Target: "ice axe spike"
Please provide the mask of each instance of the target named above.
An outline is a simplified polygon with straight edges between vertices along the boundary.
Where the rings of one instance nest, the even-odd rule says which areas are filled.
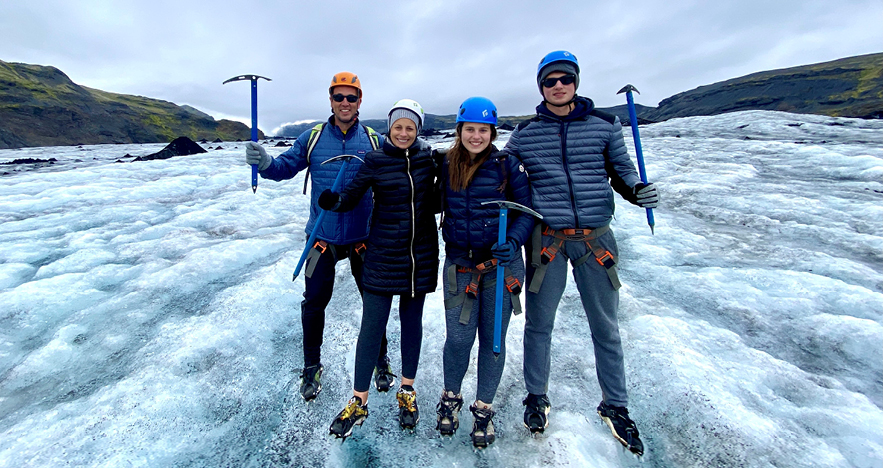
[[[625,93],[626,95],[631,127],[635,146],[639,172],[641,180],[644,184],[648,183],[642,150],[637,119],[636,109],[634,103],[632,92],[641,93],[632,85],[627,83],[617,94]],[[652,208],[646,208],[647,221],[651,229],[651,234],[655,234],[655,221]]]
[[[228,79],[221,84],[226,84],[230,82],[248,80],[251,82],[251,119],[252,123],[251,128],[251,141],[257,142],[258,131],[257,120],[257,83],[258,79],[264,79],[271,82],[271,79],[262,76],[254,75],[241,75]],[[252,185],[253,193],[256,193],[258,181],[258,166],[255,164],[252,165]]]
[[[501,331],[503,296],[503,291],[505,283],[505,266],[498,264],[496,272],[495,299],[494,339],[493,350],[495,357],[499,355],[501,351]],[[496,204],[500,207],[498,234],[498,246],[506,243],[506,237],[508,213],[508,209],[513,209],[527,213],[541,220],[543,216],[530,208],[515,202],[504,200],[494,200],[480,203],[483,205]]]
[[[305,246],[305,248],[294,271],[292,281],[296,280],[310,251],[313,247],[318,230],[327,211],[320,209],[320,213],[317,217],[310,235]],[[338,192],[347,166],[349,161],[354,158],[364,162],[362,159],[354,155],[339,155],[328,159],[320,163],[323,165],[336,160],[344,160],[338,174],[331,188],[331,192]]]

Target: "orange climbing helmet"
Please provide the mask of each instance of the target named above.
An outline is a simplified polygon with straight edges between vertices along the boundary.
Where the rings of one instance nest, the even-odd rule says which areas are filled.
[[[360,99],[362,96],[362,91],[359,78],[355,74],[348,72],[339,72],[332,77],[331,83],[329,89],[329,94],[333,94],[333,88],[336,86],[350,86],[356,88]]]

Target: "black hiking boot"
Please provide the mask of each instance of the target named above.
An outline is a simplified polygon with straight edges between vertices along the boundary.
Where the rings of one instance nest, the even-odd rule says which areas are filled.
[[[353,430],[356,425],[361,426],[367,417],[368,413],[367,405],[362,404],[362,400],[358,396],[353,396],[348,402],[346,406],[334,419],[330,427],[330,434],[340,438],[345,439],[351,435]]]
[[[319,394],[322,388],[320,381],[324,369],[321,363],[303,369],[300,376],[301,377],[300,394],[305,401],[311,401]]]
[[[626,448],[637,456],[642,456],[644,451],[643,444],[639,437],[639,433],[635,423],[629,418],[628,411],[625,407],[619,407],[606,404],[602,401],[597,409],[598,414],[611,430],[614,437]]]
[[[384,359],[385,363],[381,366],[380,365],[375,367],[374,376],[374,384],[378,392],[387,392],[395,385],[396,375],[392,375],[388,357]]]
[[[469,407],[474,417],[473,427],[470,435],[474,446],[478,448],[484,448],[491,444],[495,441],[495,434],[492,419],[495,413],[491,408],[478,408],[477,402]]]
[[[529,429],[531,433],[543,433],[548,426],[548,416],[551,407],[549,399],[546,395],[538,395],[530,394],[522,401],[525,407],[524,416],[524,425]]]
[[[459,426],[458,414],[462,407],[463,403],[462,396],[446,390],[444,391],[440,401],[437,406],[437,429],[442,436],[453,436]]]
[[[419,421],[419,412],[416,401],[416,391],[409,385],[407,390],[404,386],[399,388],[396,396],[397,398],[399,409],[399,418],[400,426],[404,429],[414,429]]]

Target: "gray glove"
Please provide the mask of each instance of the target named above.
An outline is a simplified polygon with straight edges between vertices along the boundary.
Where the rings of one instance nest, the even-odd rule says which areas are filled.
[[[260,171],[267,169],[270,165],[273,159],[268,155],[263,146],[256,142],[250,141],[246,143],[246,163],[250,165],[257,164]]]
[[[659,198],[656,187],[651,183],[646,184],[642,183],[637,183],[634,188],[634,194],[636,198],[636,203],[639,207],[646,208],[655,208],[658,206]]]

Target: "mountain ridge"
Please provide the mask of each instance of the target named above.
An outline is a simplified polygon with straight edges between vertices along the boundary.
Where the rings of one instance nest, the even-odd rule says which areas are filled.
[[[218,120],[194,107],[145,97],[113,93],[78,85],[56,67],[0,61],[0,148],[111,143],[149,143],[168,142],[182,135],[195,140],[246,140],[251,137],[248,125],[228,120]],[[664,99],[655,108],[636,104],[639,124],[657,122],[679,117],[711,115],[744,110],[773,110],[838,117],[883,118],[883,52],[800,66],[759,72],[695,88]],[[429,132],[454,128],[456,116],[427,114],[424,126]],[[322,121],[283,126],[277,137],[295,137]],[[623,125],[629,125],[627,106],[620,105],[599,110],[618,115]],[[533,115],[499,117],[501,128],[513,127]],[[361,122],[385,133],[387,124],[385,119],[366,119]]]

